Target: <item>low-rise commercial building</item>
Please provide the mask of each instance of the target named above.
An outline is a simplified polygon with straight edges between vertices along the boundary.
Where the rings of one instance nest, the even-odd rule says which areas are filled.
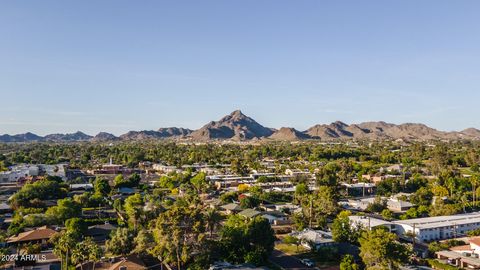
[[[374,228],[379,226],[383,226],[396,233],[401,238],[408,241],[412,241],[414,236],[416,242],[428,242],[449,239],[463,236],[469,231],[480,228],[480,212],[473,212],[475,213],[470,213],[447,216],[442,216],[391,221],[391,222],[381,219],[365,216],[350,216],[349,218],[352,226],[367,228]]]
[[[448,239],[464,235],[469,231],[480,228],[480,212],[473,212],[475,213],[470,213],[447,216],[441,216],[394,221],[398,234],[406,239],[410,239],[414,233],[416,241],[425,242]]]

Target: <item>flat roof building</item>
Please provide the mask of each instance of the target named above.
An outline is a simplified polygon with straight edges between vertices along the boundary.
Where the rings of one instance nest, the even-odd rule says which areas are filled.
[[[397,229],[397,234],[407,240],[411,240],[411,236],[407,238],[405,235],[414,233],[415,235],[416,241],[425,242],[448,239],[464,235],[469,231],[480,228],[480,212],[473,212],[475,213],[470,213],[447,216],[442,216],[393,221]]]

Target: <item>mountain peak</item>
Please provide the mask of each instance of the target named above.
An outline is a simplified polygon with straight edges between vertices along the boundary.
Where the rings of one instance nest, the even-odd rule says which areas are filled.
[[[272,129],[264,127],[251,118],[242,113],[240,110],[236,110],[217,121],[213,121],[208,123],[198,130],[194,131],[191,135],[191,137],[198,140],[221,139],[230,139],[241,140],[265,137],[269,136],[273,133]]]
[[[239,110],[236,110],[230,113],[230,116],[235,117],[245,117],[245,116],[242,112],[242,111],[238,109]]]
[[[237,121],[241,121],[245,119],[251,119],[251,118],[247,116],[240,110],[236,110],[234,111],[220,119],[220,123],[222,121],[227,121],[232,120]],[[214,122],[213,120],[212,122]]]

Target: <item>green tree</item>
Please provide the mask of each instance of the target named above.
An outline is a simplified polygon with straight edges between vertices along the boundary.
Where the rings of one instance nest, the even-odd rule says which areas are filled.
[[[430,213],[429,211],[430,216],[439,216],[452,215],[457,214],[461,212],[461,206],[454,204],[448,204],[439,198],[438,198],[435,203],[435,204],[430,207]]]
[[[358,244],[358,239],[361,233],[362,229],[354,226],[353,227],[348,216],[352,215],[350,211],[341,211],[334,220],[331,228],[332,232],[333,239],[337,242],[345,242],[354,244]]]
[[[225,260],[235,263],[240,263],[249,262],[257,264],[261,264],[265,263],[268,257],[272,252],[275,240],[274,232],[267,220],[261,217],[257,217],[248,221],[237,215],[231,215],[220,232],[220,244],[222,253]]]
[[[295,229],[298,231],[304,230],[308,225],[306,221],[306,219],[303,214],[304,213],[295,213],[292,215],[292,219],[295,226]]]
[[[134,252],[142,256],[146,256],[147,254],[151,254],[155,245],[154,237],[153,237],[152,233],[147,230],[143,229],[142,229],[134,239],[134,243],[135,247],[133,251]]]
[[[71,234],[78,240],[80,240],[86,232],[88,228],[86,224],[83,219],[76,217],[69,219],[65,221],[66,230],[73,233]]]
[[[125,187],[128,186],[128,180],[126,180],[122,174],[117,174],[119,175],[116,175],[113,181],[114,182],[114,186],[117,188],[121,187]]]
[[[83,266],[86,262],[91,261],[94,269],[95,269],[95,263],[101,258],[102,252],[101,248],[96,244],[92,238],[88,237],[81,242],[77,243],[72,251],[72,262],[77,265],[79,264],[81,269],[83,269]]]
[[[158,183],[157,181],[156,186],[160,187],[161,188],[171,189],[175,188],[176,184],[176,183],[173,178],[166,175],[160,177]]]
[[[106,196],[110,193],[111,189],[108,180],[105,179],[100,177],[97,177],[94,182],[94,189],[95,193],[100,194],[104,196]]]
[[[381,216],[386,220],[392,220],[393,218],[393,212],[388,209],[384,209],[383,211],[382,209]]]
[[[220,222],[222,219],[222,215],[214,208],[209,208],[205,213],[205,218],[207,229],[209,233],[209,237],[211,238],[215,229],[219,226]]]
[[[360,255],[367,269],[397,269],[399,265],[407,263],[411,254],[410,249],[405,245],[398,242],[395,234],[389,232],[382,228],[369,230],[362,233],[362,237],[359,239],[360,247]]]
[[[301,204],[303,198],[304,199],[306,197],[309,192],[309,190],[308,186],[304,183],[300,183],[296,185],[295,190],[294,196],[297,203]]]
[[[124,210],[124,208],[122,200],[119,198],[118,198],[113,201],[113,207],[115,210],[120,212]]]
[[[183,269],[185,264],[193,258],[193,254],[201,254],[205,243],[205,219],[201,210],[198,206],[196,200],[189,201],[185,198],[178,201],[166,211],[160,214],[157,219],[154,232],[154,236],[156,245],[153,251],[154,256],[161,257],[164,262],[176,265],[177,269]]]
[[[307,195],[307,199],[302,200],[303,204],[302,206],[303,214],[308,220],[309,227],[313,227],[313,223],[316,222],[319,226],[324,226],[326,222],[326,217],[332,215],[336,212],[338,207],[336,199],[334,195],[334,191],[331,187],[323,186],[319,186],[317,190],[312,194]]]
[[[340,264],[340,270],[359,270],[359,268],[358,264],[356,264],[353,256],[349,254],[348,254],[344,256],[343,257]]]
[[[268,177],[264,175],[263,175],[259,177],[258,178],[256,182],[259,183],[265,183],[269,182],[269,177]]]
[[[254,208],[258,206],[260,203],[260,201],[256,198],[249,196],[245,196],[240,199],[240,206],[244,209],[250,208]]]
[[[48,200],[63,198],[66,196],[66,190],[65,185],[60,183],[56,181],[45,180],[41,180],[33,183],[28,183],[21,188],[18,192],[14,194],[10,200],[11,206],[15,209],[22,207],[45,207],[43,201]]]
[[[118,228],[111,232],[110,239],[106,241],[106,249],[110,252],[115,255],[120,255],[125,256],[129,254],[133,250],[134,246],[134,241],[133,243],[134,238],[133,234],[126,228]]]
[[[62,269],[68,269],[69,267],[70,259],[72,255],[72,251],[77,243],[77,239],[73,232],[65,231],[54,234],[49,241],[55,246],[53,250],[55,255],[61,258]]]
[[[68,219],[80,216],[82,211],[81,206],[80,204],[76,202],[69,198],[64,198],[66,199],[61,199],[57,201],[57,206],[54,206],[47,209],[46,214],[46,215],[50,217],[57,222],[63,222],[67,220]]]
[[[249,171],[248,167],[243,160],[241,160],[237,158],[236,158],[232,160],[231,165],[231,170],[236,173],[242,176],[247,175]]]
[[[144,203],[142,198],[140,194],[137,193],[128,197],[125,201],[124,208],[129,220],[129,224],[133,227],[134,231],[136,231],[138,227],[138,223],[143,213],[143,207]]]
[[[223,203],[231,203],[236,200],[238,200],[238,193],[233,191],[231,192],[227,192],[221,195],[220,194],[220,199],[222,202]]]
[[[205,173],[201,172],[200,172],[190,179],[190,181],[195,190],[198,194],[202,193],[207,190],[208,186],[208,184],[206,180],[206,176]]]

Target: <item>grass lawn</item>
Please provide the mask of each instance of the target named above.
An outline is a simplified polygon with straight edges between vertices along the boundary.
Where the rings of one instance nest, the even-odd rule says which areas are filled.
[[[298,246],[298,250],[297,251],[297,246],[290,244],[289,244],[280,243],[275,245],[275,248],[289,255],[298,255],[303,254],[309,252],[309,250],[302,246]]]

